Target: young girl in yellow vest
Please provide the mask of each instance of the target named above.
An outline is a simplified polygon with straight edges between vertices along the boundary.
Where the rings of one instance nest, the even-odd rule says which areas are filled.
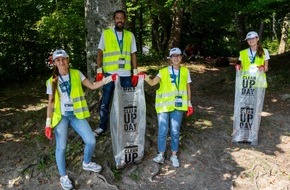
[[[247,42],[249,46],[250,47],[241,51],[240,52],[239,61],[241,61],[241,66],[237,65],[237,69],[242,69],[243,71],[247,71],[251,73],[253,72],[257,72],[258,70],[267,72],[268,70],[268,61],[270,58],[268,50],[263,48],[260,43],[258,34],[254,31],[249,31],[251,32],[248,32],[245,39]]]
[[[81,85],[93,90],[98,88],[116,79],[116,75],[112,75],[103,79],[104,80],[94,83],[90,82],[79,70],[69,68],[69,58],[67,54],[64,50],[57,50],[53,52],[54,70],[52,76],[47,81],[47,93],[49,96],[47,110],[47,116],[45,130],[45,134],[48,139],[52,140],[52,128],[54,131],[56,142],[56,154],[55,152],[57,166],[60,176],[60,183],[63,189],[68,190],[73,188],[73,185],[67,175],[65,158],[68,132],[68,126],[70,125],[81,137],[85,143],[84,152],[84,159],[82,163],[83,169],[88,171],[99,172],[101,171],[102,167],[94,162],[91,161],[96,142],[93,132],[86,118],[90,117],[90,115]]]
[[[191,102],[191,91],[190,87],[191,79],[189,70],[185,67],[180,65],[182,61],[182,54],[180,48],[171,48],[169,55],[171,61],[171,65],[167,67],[160,70],[158,74],[154,79],[150,79],[148,75],[145,75],[145,80],[151,87],[159,83],[160,85],[159,89],[156,91],[156,95],[155,106],[157,114],[158,120],[158,150],[159,154],[152,160],[157,163],[163,164],[165,159],[164,154],[166,150],[166,142],[168,131],[170,129],[171,141],[171,147],[172,155],[170,158],[174,167],[179,167],[179,162],[177,154],[179,147],[179,143],[180,129],[183,113],[187,111],[187,116],[193,115],[193,108]]]

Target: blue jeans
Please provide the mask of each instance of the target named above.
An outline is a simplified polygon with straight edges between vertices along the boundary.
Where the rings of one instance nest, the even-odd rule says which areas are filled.
[[[99,127],[106,131],[108,127],[109,113],[109,107],[113,94],[115,86],[113,81],[103,86],[102,91],[102,97],[100,101],[99,112],[100,110],[100,122]],[[122,87],[133,87],[131,80],[131,77],[120,77],[120,82]],[[111,74],[107,74],[104,76],[108,76]]]
[[[158,121],[158,151],[161,152],[165,152],[166,148],[166,141],[168,133],[169,128],[170,129],[171,141],[171,151],[173,152],[177,152],[179,147],[179,143],[180,129],[183,113],[183,111],[175,110],[171,112],[158,113],[157,115]]]
[[[54,133],[55,131],[56,147],[56,151],[55,153],[57,166],[59,171],[60,176],[62,176],[66,175],[66,165],[65,156],[67,143],[68,133],[68,129],[69,123],[75,131],[80,135],[83,140],[85,144],[84,153],[84,160],[86,163],[90,162],[95,148],[96,142],[96,140],[91,128],[87,120],[85,119],[79,119],[74,116],[70,116],[68,117],[64,116],[63,115],[61,120],[55,128]]]

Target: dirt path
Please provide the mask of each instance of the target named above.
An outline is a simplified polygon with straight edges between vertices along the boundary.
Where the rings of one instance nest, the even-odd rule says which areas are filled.
[[[76,189],[82,190],[93,189],[136,189],[152,190],[167,189],[194,189],[225,190],[234,189],[238,190],[251,189],[290,189],[290,125],[289,111],[290,102],[282,100],[281,95],[290,93],[286,91],[266,91],[266,95],[259,136],[259,146],[252,146],[244,144],[237,145],[231,143],[234,90],[234,71],[232,67],[215,68],[211,65],[199,64],[189,66],[191,70],[193,83],[192,87],[193,101],[196,111],[193,117],[184,119],[181,131],[181,142],[179,156],[181,163],[181,167],[174,170],[168,158],[163,166],[151,162],[156,153],[157,145],[157,130],[156,115],[154,111],[154,91],[146,85],[147,116],[146,149],[144,158],[142,162],[125,168],[121,170],[115,170],[112,155],[111,139],[109,133],[97,139],[98,144],[94,157],[104,168],[100,175],[82,171],[81,166],[82,144],[79,138],[71,131],[68,159],[68,166],[69,174],[73,179]],[[22,190],[39,189],[43,190],[62,189],[58,183],[58,176],[54,159],[54,142],[49,142],[43,135],[43,124],[45,117],[46,96],[44,88],[27,87],[27,91],[19,94],[17,87],[14,91],[5,91],[0,96],[0,189],[17,189]],[[93,127],[96,123],[97,114],[93,113],[90,121]]]

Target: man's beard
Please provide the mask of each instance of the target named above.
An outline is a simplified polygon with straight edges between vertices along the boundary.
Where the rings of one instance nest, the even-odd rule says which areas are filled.
[[[124,25],[120,25],[116,24],[115,27],[116,30],[118,31],[122,31],[124,29]]]

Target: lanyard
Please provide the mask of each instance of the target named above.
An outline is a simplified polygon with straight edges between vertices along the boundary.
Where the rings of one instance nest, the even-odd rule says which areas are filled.
[[[61,75],[59,75],[59,76],[61,80],[64,85],[64,86],[70,100],[71,84],[70,86],[71,82],[70,83],[71,79],[70,72],[69,74],[69,79],[68,83],[65,83]]]
[[[251,49],[252,48],[248,48],[250,49],[250,51],[252,58],[251,64],[253,64],[255,61],[256,55],[256,53],[254,57]]]
[[[180,69],[179,67],[178,76],[178,84],[176,81],[176,76],[174,72],[173,65],[172,68],[172,73],[174,77],[175,85],[178,91],[179,91],[180,77]]]
[[[123,44],[124,34],[124,30],[122,33],[122,39],[120,42],[117,32],[115,28],[115,34],[117,39],[117,43],[118,42],[121,54],[122,54],[123,48]]]

